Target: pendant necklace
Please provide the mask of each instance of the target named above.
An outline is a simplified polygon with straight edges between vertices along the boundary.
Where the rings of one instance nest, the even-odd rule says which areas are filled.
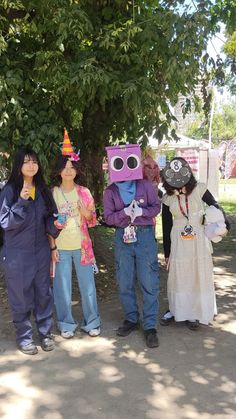
[[[64,192],[63,191],[61,187],[59,187],[60,190],[63,197],[67,204],[67,213],[69,217],[74,218],[77,228],[78,227],[79,229],[80,225],[78,219],[79,215],[79,211],[78,210],[78,215],[74,215],[73,207],[73,203],[70,203],[66,197]]]
[[[183,216],[187,219],[188,223],[189,224],[186,224],[183,231],[181,231],[181,238],[184,239],[191,240],[196,238],[196,234],[193,229],[192,225],[189,222],[189,208],[188,197],[186,194],[185,197],[186,213],[184,210],[180,200],[180,196],[178,194],[177,197],[179,205],[180,210]]]

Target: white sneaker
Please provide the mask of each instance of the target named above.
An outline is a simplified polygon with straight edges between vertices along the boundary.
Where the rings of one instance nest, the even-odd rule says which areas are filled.
[[[62,330],[61,335],[64,339],[69,339],[73,337],[74,337],[74,332],[72,331],[63,331]]]
[[[99,336],[101,332],[100,327],[92,329],[88,332],[89,336],[94,337],[95,337]]]

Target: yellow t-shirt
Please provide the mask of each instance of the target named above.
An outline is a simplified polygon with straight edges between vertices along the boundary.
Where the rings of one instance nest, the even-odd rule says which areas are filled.
[[[30,194],[28,195],[33,199],[31,200],[35,200],[35,186],[33,186],[30,190]]]
[[[58,249],[63,250],[75,250],[81,248],[81,241],[80,220],[80,216],[78,208],[78,195],[76,189],[74,189],[70,192],[66,193],[56,186],[53,191],[53,196],[57,206],[59,213],[63,213],[67,214],[67,220],[65,228],[61,230],[60,234],[56,240],[56,244]]]

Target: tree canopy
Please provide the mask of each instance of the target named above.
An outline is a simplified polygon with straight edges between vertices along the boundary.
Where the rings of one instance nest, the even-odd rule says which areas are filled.
[[[46,171],[59,148],[63,135],[63,126],[67,127],[76,149],[80,148],[86,182],[98,193],[101,176],[101,163],[105,145],[118,142],[135,142],[139,139],[145,144],[148,135],[153,133],[159,141],[168,133],[168,128],[174,118],[169,107],[177,102],[179,93],[186,95],[193,91],[199,80],[203,55],[208,39],[218,28],[219,19],[228,21],[230,27],[234,12],[233,1],[212,1],[197,0],[193,2],[158,0],[40,0],[2,0],[0,6],[0,149],[11,153],[20,145],[31,145],[40,156]]]
[[[227,39],[224,45],[224,52],[226,55],[226,64],[229,69],[230,67],[230,72],[228,72],[227,77],[227,83],[229,86],[230,90],[232,94],[236,94],[236,31],[231,34],[228,34]],[[235,6],[236,8],[236,3]]]

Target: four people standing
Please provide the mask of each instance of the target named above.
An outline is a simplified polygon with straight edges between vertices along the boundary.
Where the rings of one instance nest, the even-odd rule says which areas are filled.
[[[81,329],[92,337],[100,335],[100,319],[98,311],[94,275],[96,264],[88,229],[96,225],[95,205],[89,189],[78,185],[78,163],[74,153],[58,156],[52,176],[53,193],[46,187],[38,157],[31,149],[20,149],[16,155],[10,177],[1,194],[0,205],[0,224],[4,231],[3,261],[10,305],[19,349],[28,355],[39,352],[34,342],[30,316],[33,311],[42,348],[47,352],[55,348],[51,334],[52,326],[52,299],[49,277],[50,258],[56,266],[53,288],[59,330],[63,338],[72,338],[77,327],[72,312],[72,262],[74,263],[79,287],[84,318]],[[156,241],[153,227],[161,206],[157,192],[151,183],[159,181],[159,170],[150,158],[144,162],[143,170],[156,170],[155,180],[148,172],[144,175],[152,181],[143,179],[139,145],[127,145],[118,147],[107,147],[111,182],[104,192],[104,216],[107,224],[115,227],[115,250],[116,274],[125,320],[116,332],[118,336],[126,336],[140,327],[140,318],[135,289],[136,279],[139,284],[143,301],[143,311],[142,322],[147,346],[153,348],[159,345],[156,327],[159,303],[159,278]],[[199,323],[208,324],[216,313],[211,244],[205,236],[203,223],[204,209],[203,202],[218,207],[213,197],[203,184],[197,183],[187,162],[180,158],[174,158],[164,169],[162,174],[166,193],[163,198],[163,232],[165,256],[169,270],[168,287],[169,310],[161,319],[161,324],[168,324],[172,321],[186,321],[190,330],[197,330]]]

